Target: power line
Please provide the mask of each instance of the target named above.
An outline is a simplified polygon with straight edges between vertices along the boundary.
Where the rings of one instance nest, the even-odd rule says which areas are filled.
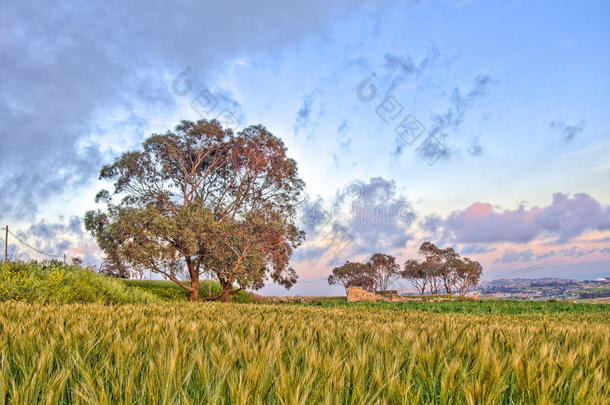
[[[548,267],[570,262],[584,255],[591,253],[590,251],[582,251],[571,257],[553,259],[546,263],[539,264],[535,264],[518,269],[515,269],[501,274],[503,277],[510,276],[514,277],[514,276],[523,274]],[[502,271],[503,270],[496,270],[491,273],[495,273],[499,276]]]
[[[6,225],[5,228],[3,228],[6,232],[4,243],[4,261],[5,263],[8,259],[8,225]]]
[[[50,257],[55,258],[59,258],[63,256],[61,255],[56,255],[48,253],[45,252],[37,248],[32,246],[26,242],[21,239],[11,231],[9,229],[8,233],[11,235],[21,243],[27,247],[35,251],[40,254]]]
[[[545,262],[539,263],[535,263],[521,267],[522,268],[513,269],[503,274],[511,274],[527,272],[532,269],[542,268],[547,267],[553,266],[567,262],[592,252],[588,251],[581,250],[571,257],[564,257],[550,258]],[[501,273],[505,270],[495,270],[494,273]]]

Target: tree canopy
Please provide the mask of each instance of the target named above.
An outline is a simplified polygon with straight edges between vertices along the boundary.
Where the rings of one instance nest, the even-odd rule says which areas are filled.
[[[396,261],[394,256],[387,254],[375,253],[369,260],[369,264],[375,275],[376,282],[375,285],[375,289],[381,291],[389,289],[392,284],[400,278],[399,270],[400,272],[400,265]]]
[[[105,253],[107,261],[120,268],[128,267],[140,271],[149,269],[177,283],[188,292],[191,300],[198,300],[199,276],[204,272],[213,272],[222,286],[221,295],[212,298],[228,301],[232,293],[243,288],[261,288],[267,277],[288,288],[296,282],[297,274],[289,265],[290,254],[303,242],[304,234],[296,225],[296,211],[304,185],[298,174],[296,162],[288,157],[283,142],[261,126],[251,126],[237,133],[224,128],[216,121],[201,120],[197,122],[182,121],[175,129],[164,134],[154,134],[144,141],[142,150],[127,152],[101,170],[100,179],[113,182],[114,191],[101,190],[95,200],[108,204],[105,211],[91,211],[86,214],[85,224]],[[188,281],[180,280],[179,275],[185,271]]]
[[[344,265],[334,268],[331,275],[329,275],[328,280],[329,285],[342,285],[346,290],[350,287],[360,287],[368,291],[374,291],[376,282],[375,273],[369,264],[347,261]]]
[[[386,254],[376,253],[371,257],[367,263],[352,262],[348,261],[342,266],[334,268],[331,275],[328,278],[329,285],[343,285],[345,289],[352,287],[360,287],[369,291],[382,290],[387,290],[400,276],[400,267],[393,256]]]

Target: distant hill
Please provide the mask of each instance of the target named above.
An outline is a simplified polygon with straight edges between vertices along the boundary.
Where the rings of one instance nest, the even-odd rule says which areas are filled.
[[[610,297],[610,277],[593,280],[580,280],[557,278],[546,278],[528,279],[524,278],[508,279],[499,279],[482,281],[473,291],[484,297],[489,297],[513,299],[539,300],[550,299],[584,299],[605,298]]]

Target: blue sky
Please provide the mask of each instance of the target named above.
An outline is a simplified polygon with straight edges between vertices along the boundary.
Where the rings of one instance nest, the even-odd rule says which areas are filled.
[[[401,260],[414,256],[423,239],[454,247],[484,264],[484,278],[558,276],[584,279],[610,275],[610,54],[610,6],[607,2],[445,1],[344,1],[295,4],[280,1],[207,3],[56,2],[43,9],[28,1],[6,5],[0,20],[0,219],[30,244],[55,255],[80,255],[94,263],[100,253],[79,222],[86,209],[96,208],[92,197],[102,185],[96,179],[101,165],[123,151],[135,148],[150,133],[170,129],[181,119],[232,117],[235,128],[260,123],[284,140],[307,185],[308,199],[304,205],[303,224],[309,238],[292,260],[301,280],[289,294],[337,293],[324,281],[333,266],[348,260],[363,260],[377,251],[394,253]],[[419,129],[403,139],[395,129],[404,120]],[[40,257],[17,242],[13,248],[18,255]],[[263,292],[284,293],[281,289],[269,285]]]

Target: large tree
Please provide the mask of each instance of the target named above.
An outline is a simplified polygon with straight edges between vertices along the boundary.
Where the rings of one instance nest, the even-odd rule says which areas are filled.
[[[369,260],[369,265],[374,273],[376,281],[375,284],[375,289],[382,291],[384,290],[388,290],[391,285],[399,278],[400,265],[396,261],[394,256],[387,254],[375,253]]]
[[[95,200],[107,203],[107,211],[91,211],[86,214],[86,227],[93,235],[109,260],[136,270],[150,269],[175,282],[188,292],[191,300],[198,300],[200,274],[211,271],[220,282],[223,291],[213,299],[230,300],[230,295],[242,288],[260,288],[268,277],[288,288],[296,282],[297,274],[288,264],[293,251],[303,241],[304,233],[295,226],[297,208],[304,185],[298,175],[296,163],[287,156],[284,143],[261,126],[251,126],[237,133],[223,128],[216,120],[183,121],[175,129],[164,134],[154,134],[144,141],[142,150],[127,152],[101,170],[100,179],[114,182],[114,193],[102,189]],[[179,279],[180,273],[186,273],[187,281]]]
[[[350,287],[360,287],[368,291],[374,291],[376,282],[376,276],[369,263],[365,264],[357,262],[353,262],[347,261],[344,265],[334,268],[328,278],[329,285],[342,285],[346,291]]]

